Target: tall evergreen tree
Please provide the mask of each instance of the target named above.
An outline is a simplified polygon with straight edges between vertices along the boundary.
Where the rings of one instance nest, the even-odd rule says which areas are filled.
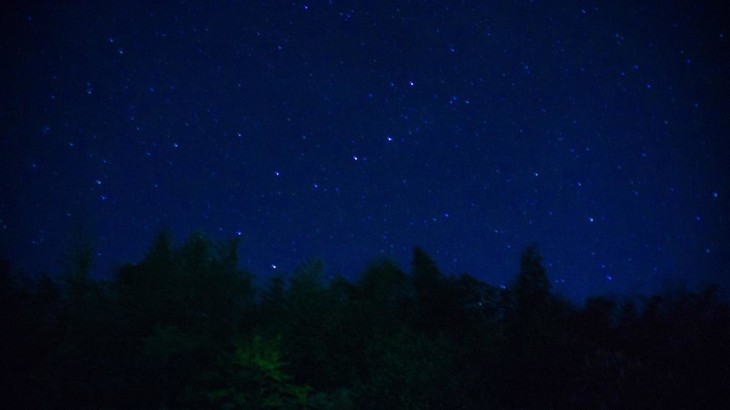
[[[416,296],[416,326],[424,331],[432,333],[446,332],[453,333],[463,319],[463,309],[459,300],[460,296],[455,282],[441,273],[435,262],[423,249],[416,247],[413,253],[412,267],[413,271],[413,284]]]
[[[519,315],[533,316],[545,311],[550,303],[551,299],[550,291],[551,287],[546,271],[542,264],[542,259],[535,245],[530,246],[522,253],[520,261],[520,270],[513,288],[513,292],[515,299],[515,309]]]

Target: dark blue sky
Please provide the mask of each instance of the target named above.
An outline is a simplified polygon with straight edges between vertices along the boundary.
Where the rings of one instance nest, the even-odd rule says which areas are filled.
[[[391,257],[406,269],[413,245],[421,245],[446,273],[469,273],[495,285],[508,284],[517,271],[519,251],[534,241],[539,245],[556,291],[574,299],[593,294],[654,292],[666,281],[729,283],[730,195],[730,21],[720,2],[470,1],[328,1],[300,2],[108,2],[82,1],[2,7],[2,110],[0,118],[0,254],[22,270],[59,272],[58,260],[76,223],[91,227],[97,246],[95,275],[107,278],[113,267],[142,258],[156,232],[168,227],[179,241],[198,229],[218,240],[241,235],[241,263],[262,278],[289,271],[308,258],[323,257],[329,273],[354,277],[374,258]]]

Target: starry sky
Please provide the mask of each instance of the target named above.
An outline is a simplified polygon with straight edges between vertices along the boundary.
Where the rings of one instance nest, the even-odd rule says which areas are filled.
[[[495,285],[508,285],[517,272],[520,251],[537,242],[556,292],[574,300],[597,294],[629,295],[653,292],[669,282],[728,284],[730,243],[730,21],[721,1],[353,1],[120,1],[28,2],[2,6],[0,125],[0,254],[20,270],[60,272],[59,260],[76,225],[88,227],[96,243],[94,275],[103,279],[122,263],[140,261],[158,231],[168,228],[179,242],[198,229],[216,240],[240,236],[240,263],[262,279],[289,272],[306,259],[323,258],[329,274],[354,278],[374,259],[391,258],[407,269],[413,246],[423,246],[446,274],[468,273]]]

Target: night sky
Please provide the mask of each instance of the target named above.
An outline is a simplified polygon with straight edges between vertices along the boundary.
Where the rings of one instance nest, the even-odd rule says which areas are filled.
[[[721,1],[329,1],[301,2],[212,1],[208,2],[120,1],[29,2],[21,6],[2,6],[0,125],[0,253],[16,270],[57,273],[76,225],[87,227],[96,242],[94,276],[106,279],[119,264],[141,260],[158,231],[169,228],[178,243],[198,229],[216,240],[240,236],[240,263],[262,279],[289,272],[309,258],[323,258],[329,276],[357,277],[371,260],[387,257],[407,269],[413,246],[423,246],[446,274],[468,273],[495,285],[508,285],[518,270],[520,251],[537,242],[556,292],[574,300],[596,294],[631,295],[659,291],[666,282],[730,282],[730,21]]]

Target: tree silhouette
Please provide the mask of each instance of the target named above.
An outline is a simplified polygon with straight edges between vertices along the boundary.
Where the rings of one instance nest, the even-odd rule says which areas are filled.
[[[74,247],[59,279],[47,274],[34,279],[11,271],[8,261],[0,261],[0,357],[3,405],[10,408],[45,408],[55,406],[78,408],[243,408],[351,409],[358,408],[720,408],[730,400],[730,308],[713,287],[696,292],[680,289],[649,297],[619,301],[604,297],[590,298],[581,308],[571,305],[552,294],[548,277],[536,247],[528,247],[521,256],[519,272],[509,289],[499,289],[469,275],[452,276],[441,273],[433,259],[420,248],[414,250],[410,274],[388,260],[373,261],[354,282],[342,277],[326,282],[324,262],[315,259],[301,264],[290,277],[274,277],[256,299],[251,274],[238,266],[237,240],[217,243],[197,233],[176,247],[168,233],[159,234],[142,261],[121,266],[110,283],[93,279],[89,247]]]
[[[565,308],[561,302],[550,293],[550,283],[540,255],[536,246],[532,245],[523,252],[520,259],[520,269],[513,287],[505,294],[507,310],[504,318],[505,341],[499,369],[502,374],[500,392],[503,396],[504,404],[521,408],[560,408],[568,405],[570,396],[569,388],[574,366],[570,345],[570,336],[565,333]]]
[[[532,245],[523,252],[520,259],[520,270],[512,291],[514,296],[515,312],[520,318],[525,319],[537,318],[546,312],[549,308],[552,301],[550,291],[551,287],[547,275],[546,271],[542,264],[542,258],[539,253],[536,246]]]
[[[441,273],[435,262],[423,249],[416,247],[413,252],[412,267],[413,284],[416,296],[416,326],[427,332],[449,332],[459,327],[463,318],[463,311],[459,301],[459,296],[455,287],[451,280]]]

